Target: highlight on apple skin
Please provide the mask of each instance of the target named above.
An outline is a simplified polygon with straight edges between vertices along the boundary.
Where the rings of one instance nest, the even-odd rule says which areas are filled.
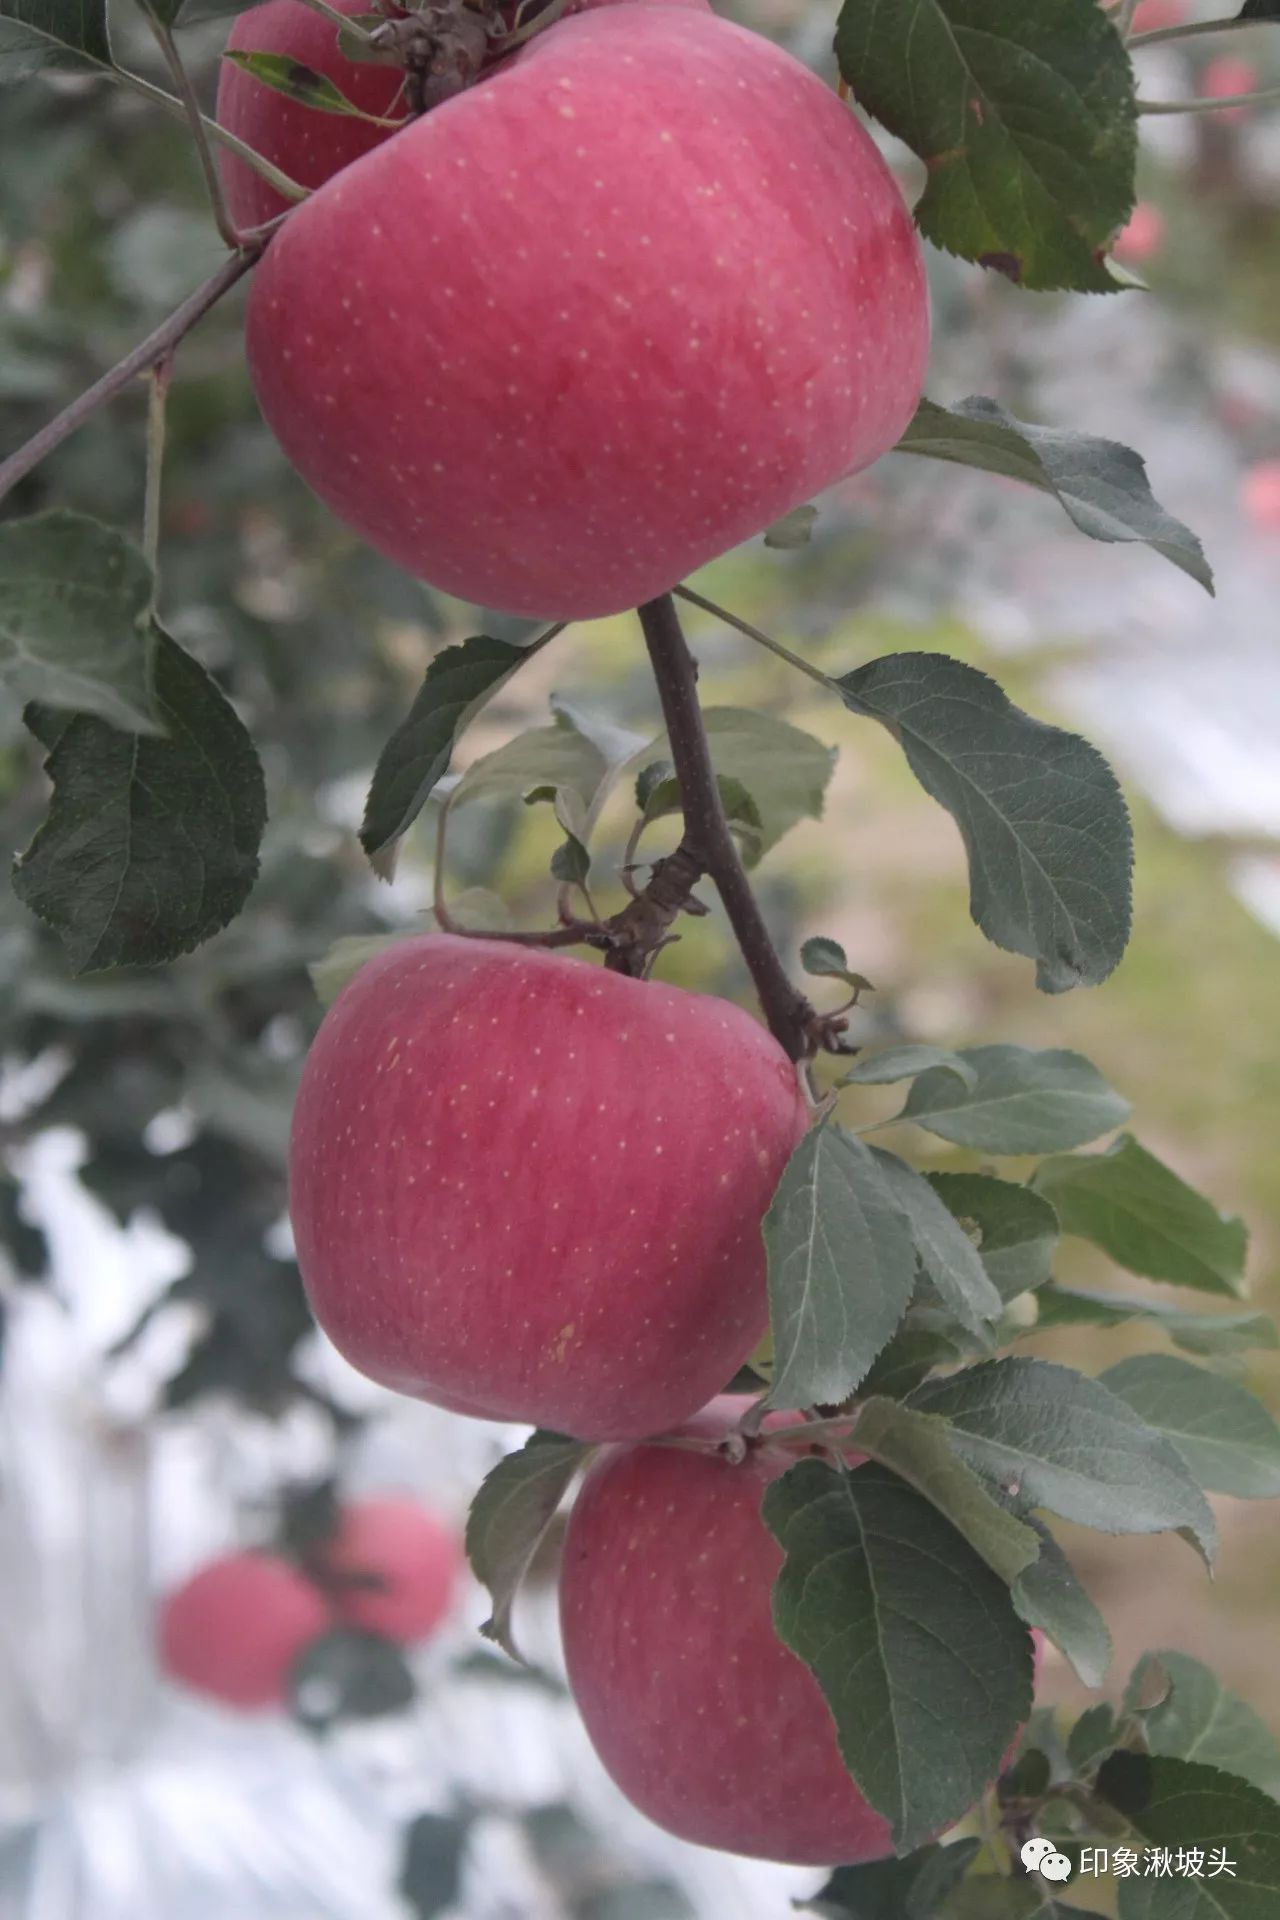
[[[724,1457],[644,1443],[607,1449],[591,1467],[569,1516],[560,1575],[561,1624],[570,1689],[597,1754],[620,1790],[659,1826],[695,1844],[795,1865],[855,1864],[887,1857],[893,1851],[890,1826],[863,1798],[841,1759],[833,1721],[813,1673],[775,1634],[771,1591],[784,1557],[760,1513],[764,1488],[795,1462],[796,1454],[766,1444],[733,1466]],[[681,1431],[718,1438],[735,1422],[748,1401],[720,1398]]]
[[[309,1052],[295,1108],[290,1155],[290,1203],[300,1268],[317,1321],[353,1366],[391,1388],[479,1417],[536,1424],[590,1440],[659,1433],[688,1417],[730,1379],[761,1337],[768,1319],[761,1221],[808,1116],[793,1065],[765,1029],[740,1009],[715,997],[628,979],[582,960],[478,938],[432,934],[399,942],[362,968],[332,1006]]]
[[[536,617],[589,618],[638,606],[892,447],[911,417],[922,387],[930,330],[921,249],[907,206],[873,140],[831,87],[767,40],[697,7],[614,5],[558,21],[485,78],[336,174],[288,219],[255,273],[248,306],[247,357],[261,409],[291,462],[331,509],[383,553],[437,587],[488,607]]]

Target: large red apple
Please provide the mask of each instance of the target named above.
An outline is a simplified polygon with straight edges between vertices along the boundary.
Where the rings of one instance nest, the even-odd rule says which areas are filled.
[[[557,22],[481,84],[439,107],[332,179],[290,218],[255,274],[248,319],[248,359],[263,413],[299,472],[337,514],[405,568],[464,598],[521,614],[572,618],[608,614],[643,602],[891,447],[910,418],[921,389],[929,333],[921,252],[903,197],[868,133],[830,87],[765,39],[694,7],[618,5]]]
[[[302,1574],[282,1558],[260,1551],[228,1555],[207,1564],[167,1597],[160,1608],[157,1631],[161,1664],[168,1674],[194,1690],[241,1709],[261,1709],[283,1703],[292,1666],[305,1648],[332,1628],[333,1620],[324,1597]]]
[[[729,1379],[762,1334],[767,1318],[761,1220],[807,1117],[793,1067],[771,1037],[744,1012],[716,998],[627,979],[580,960],[480,939],[434,935],[401,942],[364,966],[333,1005],[310,1051],[296,1104],[290,1159],[291,1209],[302,1275],[318,1322],[355,1367],[388,1386],[467,1414],[542,1425],[588,1439],[650,1435],[685,1419]]]
[[[784,1556],[761,1515],[765,1487],[796,1461],[796,1453],[766,1443],[739,1466],[720,1457],[649,1444],[610,1448],[592,1466],[570,1513],[560,1575],[561,1624],[570,1689],[599,1758],[622,1792],[657,1824],[686,1840],[727,1851],[798,1865],[854,1864],[885,1857],[893,1851],[890,1825],[869,1806],[846,1771],[829,1710],[812,1672],[775,1635],[771,1593]],[[688,1433],[722,1435],[745,1404],[722,1398],[687,1426]]]
[[[427,1638],[449,1613],[457,1585],[461,1557],[455,1536],[438,1518],[407,1498],[382,1497],[355,1502],[343,1509],[336,1532],[318,1560],[338,1618],[344,1623],[407,1645]]]
[[[355,117],[323,112],[294,101],[227,60],[221,68],[216,113],[217,121],[301,186],[315,188],[389,137],[391,131]],[[354,105],[383,119],[403,113],[403,72],[398,68],[347,59],[339,50],[338,28],[303,0],[268,0],[237,17],[227,41],[228,51],[278,53],[330,79]],[[265,222],[293,206],[241,158],[223,149],[219,159],[229,211],[237,225],[245,229]],[[371,12],[370,0],[330,0],[344,16]]]

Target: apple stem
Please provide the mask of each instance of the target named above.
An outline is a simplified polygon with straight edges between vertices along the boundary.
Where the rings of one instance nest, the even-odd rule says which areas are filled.
[[[656,681],[682,800],[685,828],[678,854],[701,868],[715,884],[752,979],[770,1030],[792,1060],[808,1059],[822,1042],[821,1017],[791,981],[774,946],[746,874],[722,804],[697,691],[697,665],[685,639],[672,595],[666,594],[639,607],[639,616]]]

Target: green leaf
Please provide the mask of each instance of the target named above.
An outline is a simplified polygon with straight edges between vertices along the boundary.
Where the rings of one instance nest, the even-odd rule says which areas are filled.
[[[965,1087],[972,1089],[977,1083],[977,1071],[963,1055],[937,1046],[919,1043],[904,1043],[861,1056],[845,1076],[846,1082],[853,1084],[890,1084],[914,1077],[931,1069],[945,1070],[956,1075]]]
[[[929,1844],[904,1857],[839,1868],[812,1899],[793,1903],[798,1909],[818,1914],[821,1920],[940,1920],[947,1897],[961,1883],[982,1846],[980,1839],[966,1839],[947,1845]]]
[[[184,0],[137,0],[143,10],[164,27],[171,27],[175,25],[183,11]]]
[[[155,581],[141,551],[115,531],[77,512],[54,511],[0,526],[0,674],[19,699],[98,716],[121,728],[143,732],[158,731],[152,680],[153,634],[149,616]]]
[[[861,105],[914,150],[928,167],[928,182],[915,214],[924,235],[949,253],[996,268],[1028,289],[1106,292],[1117,286],[1099,253],[1132,211],[1137,145],[1133,74],[1122,40],[1091,0],[897,0],[846,0],[836,32],[839,67]]]
[[[993,1498],[982,1481],[957,1458],[949,1443],[947,1421],[901,1406],[891,1399],[869,1398],[858,1409],[855,1446],[915,1488],[956,1528],[985,1563],[1009,1586],[1036,1560],[1041,1546],[1036,1532]]]
[[[284,54],[273,52],[245,50],[226,50],[222,57],[266,87],[307,108],[336,115],[352,117],[375,124],[382,124],[378,117],[364,111],[347,98],[329,77]]]
[[[1067,1743],[1068,1757],[1077,1775],[1083,1775],[1114,1746],[1117,1724],[1114,1710],[1108,1703],[1100,1703],[1083,1712],[1071,1730]]]
[[[1280,1805],[1244,1779],[1213,1767],[1167,1757],[1117,1751],[1105,1762],[1098,1775],[1098,1790],[1129,1822],[1148,1848],[1164,1848],[1176,1855],[1179,1849],[1199,1848],[1207,1854],[1202,1878],[1142,1875],[1121,1877],[1117,1886],[1120,1920],[1271,1920],[1280,1902]],[[1214,1872],[1214,1852],[1231,1862],[1232,1872]]]
[[[835,752],[809,734],[770,714],[727,706],[704,709],[704,719],[716,774],[739,782],[754,802],[761,824],[760,857],[766,855],[791,828],[804,818],[821,819],[827,789],[835,763]],[[653,743],[648,752],[671,756],[665,734]]]
[[[1035,1173],[1033,1186],[1053,1203],[1064,1231],[1092,1241],[1121,1266],[1136,1274],[1206,1292],[1242,1294],[1248,1235],[1242,1219],[1224,1215],[1129,1135],[1124,1134],[1101,1153],[1054,1158],[1044,1162]]]
[[[849,968],[846,954],[838,942],[825,936],[816,936],[806,940],[802,945],[800,956],[804,971],[816,977],[831,977],[843,980],[848,978]]]
[[[927,1180],[894,1154],[873,1147],[872,1152],[889,1191],[906,1218],[921,1266],[949,1311],[963,1328],[990,1344],[990,1322],[999,1319],[1003,1308],[1002,1298],[987,1273],[977,1249]]]
[[[763,823],[754,799],[739,779],[718,773],[717,786],[727,820],[738,836],[746,864],[753,865],[758,861],[763,844]],[[644,821],[651,823],[661,818],[682,814],[683,804],[679,781],[672,773],[659,779],[652,779],[654,768],[644,769],[637,781],[637,797],[643,782],[645,796],[641,804]]]
[[[202,667],[156,627],[154,665],[155,700],[166,737],[133,737],[92,716],[78,716],[61,728],[45,766],[55,786],[47,818],[14,871],[14,889],[26,906],[59,933],[76,973],[124,965],[158,965],[192,950],[236,916],[254,884],[267,809],[262,771],[252,741],[234,710]],[[37,707],[27,719],[37,737],[45,740],[48,714]]]
[[[1197,536],[1160,506],[1152,494],[1142,458],[1123,444],[1085,433],[1052,429],[1016,420],[991,399],[973,395],[948,409],[924,398],[896,450],[931,457],[1016,479],[1056,498],[1079,530],[1102,542],[1147,544],[1213,593],[1213,575]]]
[[[1280,0],[1245,0],[1237,18],[1242,21],[1280,21]]]
[[[798,550],[811,544],[813,530],[818,517],[818,508],[810,503],[797,507],[769,527],[764,534],[764,545],[768,548],[785,551]]]
[[[471,763],[448,799],[451,810],[475,798],[522,798],[540,788],[561,789],[575,795],[586,809],[607,772],[607,761],[596,745],[570,724],[563,720],[551,726],[528,730],[494,751]]]
[[[1280,1797],[1280,1745],[1269,1727],[1243,1698],[1227,1687],[1204,1664],[1181,1652],[1165,1650],[1145,1654],[1133,1671],[1126,1693],[1125,1706],[1129,1712],[1143,1696],[1146,1677],[1153,1665],[1164,1670],[1172,1684],[1162,1700],[1143,1715],[1147,1744],[1155,1754],[1227,1769],[1274,1797]]]
[[[1280,1428],[1262,1403],[1243,1386],[1170,1355],[1137,1355],[1122,1362],[1100,1375],[1100,1383],[1130,1406],[1153,1430],[1163,1434],[1182,1456],[1203,1487],[1242,1498],[1268,1499],[1280,1496]]]
[[[1131,921],[1132,832],[1126,806],[1112,770],[1095,748],[1078,736],[1036,720],[1012,704],[994,679],[974,668],[939,654],[905,652],[870,662],[835,682],[850,710],[879,721],[897,739],[922,787],[957,820],[969,860],[971,916],[992,944],[1037,960],[1036,986],[1051,993],[1104,980],[1118,964],[1127,943]]]
[[[989,1045],[963,1051],[961,1057],[977,1071],[976,1085],[966,1086],[953,1071],[931,1070],[916,1079],[900,1116],[956,1144],[999,1155],[1020,1155],[1051,1152],[1087,1142],[1123,1123],[1130,1110],[1128,1103],[1112,1090],[1091,1063],[1076,1053],[1063,1050],[1032,1050],[1010,1045]]]
[[[1174,1344],[1187,1351],[1210,1357],[1234,1354],[1254,1348],[1280,1348],[1280,1334],[1269,1316],[1255,1311],[1201,1314],[1170,1307],[1161,1301],[1064,1287],[1056,1283],[1043,1288],[1038,1295],[1039,1313],[1038,1331],[1069,1325],[1119,1326],[1136,1318],[1147,1320],[1168,1334]]]
[[[471,1821],[465,1816],[421,1813],[407,1826],[397,1891],[414,1920],[435,1920],[438,1915],[457,1908],[462,1888],[462,1863]]]
[[[916,1254],[909,1227],[869,1147],[830,1123],[811,1130],[798,1145],[786,1168],[762,1228],[768,1255],[768,1284],[776,1370],[770,1403],[787,1408],[838,1403],[855,1389],[903,1319],[915,1284]]]
[[[438,654],[432,661],[406,719],[390,737],[375,767],[360,837],[366,853],[373,858],[394,845],[410,827],[448,767],[456,741],[482,708],[545,641],[521,648],[479,634]]]
[[[404,1712],[415,1701],[417,1689],[403,1650],[380,1634],[348,1627],[337,1627],[311,1642],[300,1655],[289,1677],[290,1704],[297,1719],[315,1732],[343,1722],[372,1719]]]
[[[908,1322],[894,1336],[878,1357],[860,1386],[860,1393],[867,1397],[875,1395],[897,1400],[905,1398],[936,1366],[953,1364],[962,1357],[961,1349],[946,1334],[932,1327],[913,1326]]]
[[[1216,1525],[1204,1497],[1177,1451],[1104,1386],[1070,1369],[1025,1357],[982,1362],[950,1377],[926,1381],[907,1404],[950,1420],[955,1451],[973,1468],[992,1477],[1025,1508],[1043,1507],[1079,1524],[1115,1534],[1189,1530],[1210,1561],[1216,1548]]]
[[[1005,1303],[1048,1282],[1059,1237],[1057,1217],[1051,1205],[1031,1189],[984,1174],[931,1173],[926,1176],[946,1208],[970,1231],[987,1274]]]
[[[1043,1522],[1033,1517],[1028,1522],[1040,1537],[1040,1557],[1021,1574],[1012,1590],[1015,1607],[1027,1626],[1039,1628],[1061,1650],[1086,1688],[1096,1688],[1104,1682],[1112,1657],[1112,1640],[1105,1620],[1081,1582],[1065,1553]]]
[[[891,1823],[898,1851],[914,1849],[967,1812],[989,1784],[1032,1702],[1031,1641],[1013,1609],[1006,1586],[927,1500],[884,1468],[872,1464],[848,1473],[812,1459],[801,1461],[766,1489],[762,1513],[787,1556],[774,1588],[774,1618],[779,1637],[814,1671],[835,1720],[841,1753],[863,1796]]]
[[[40,48],[55,58],[80,57],[109,68],[113,66],[107,19],[107,0],[0,0],[0,22],[10,23],[13,31],[0,34],[0,55],[26,51],[30,47]]]
[[[466,1553],[476,1577],[490,1592],[494,1612],[479,1630],[517,1660],[521,1659],[512,1631],[512,1610],[516,1594],[536,1550],[575,1475],[593,1451],[590,1445],[539,1429],[516,1453],[508,1455],[487,1475],[472,1503],[465,1534]]]
[[[670,760],[658,760],[645,765],[637,775],[635,786],[635,801],[637,809],[643,817],[648,817],[647,811],[652,793],[674,778],[674,768]]]

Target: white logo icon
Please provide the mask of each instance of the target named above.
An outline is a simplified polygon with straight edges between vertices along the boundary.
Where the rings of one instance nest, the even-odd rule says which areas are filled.
[[[1071,1877],[1072,1867],[1069,1857],[1056,1849],[1051,1841],[1041,1838],[1031,1838],[1021,1848],[1021,1860],[1028,1874],[1037,1872],[1046,1879],[1055,1882],[1066,1882]]]

